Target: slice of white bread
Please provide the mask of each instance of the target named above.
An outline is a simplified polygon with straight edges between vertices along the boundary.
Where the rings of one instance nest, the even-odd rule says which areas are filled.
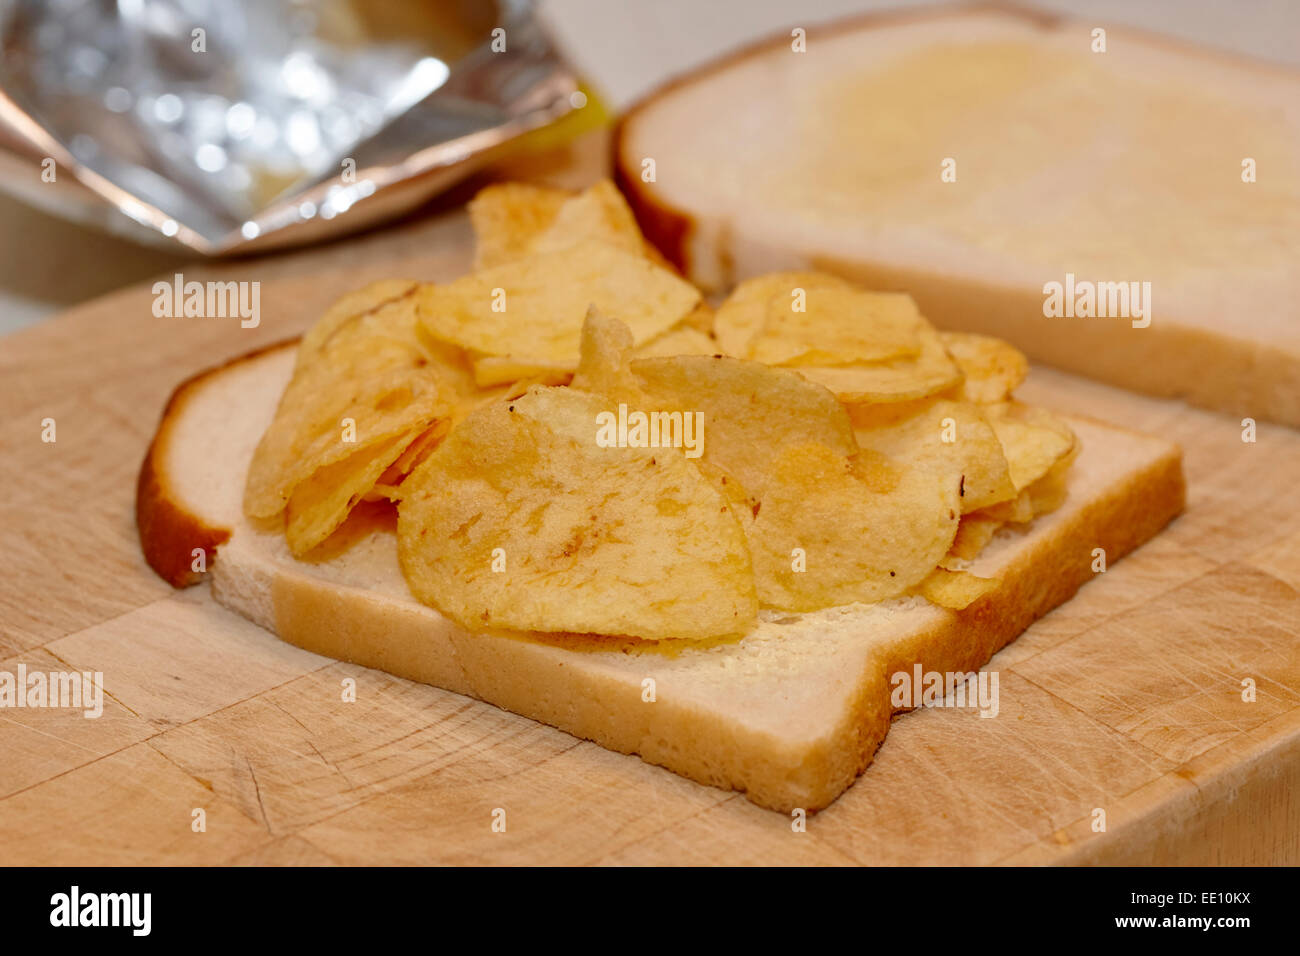
[[[889,675],[921,665],[925,671],[965,673],[979,668],[1032,621],[1066,599],[1093,576],[1094,548],[1104,548],[1111,563],[1158,532],[1184,505],[1180,449],[1168,442],[1079,418],[1070,420],[1082,443],[1064,506],[1021,531],[1003,531],[972,566],[977,573],[1003,576],[995,591],[959,614],[913,598],[798,615],[769,616],[740,641],[653,642],[574,636],[469,633],[411,597],[398,565],[391,517],[361,508],[311,562],[290,557],[281,527],[254,528],[242,516],[241,499],[248,462],[290,375],[296,349],[288,343],[234,361],[183,383],[169,403],[141,471],[137,509],[143,549],[151,565],[177,587],[196,580],[194,550],[202,548],[215,599],[297,646],[487,701],[715,786],[743,790],[754,803],[783,811],[823,809],[863,772],[888,729],[892,713]]]
[[[908,290],[939,327],[986,332],[1008,340],[1036,359],[1130,388],[1238,414],[1300,424],[1300,73],[1118,28],[1000,6],[980,6],[875,15],[809,29],[804,53],[794,52],[788,31],[670,83],[627,112],[615,135],[614,171],[647,236],[698,285],[714,291],[764,271],[808,267],[840,273],[871,288]],[[1047,283],[1080,282],[1150,282],[1150,326],[1135,329],[1132,318],[1047,317]],[[1106,52],[1093,52],[1097,27],[1106,28]],[[1242,179],[1250,159],[1256,181]],[[956,178],[945,182],[945,161]]]

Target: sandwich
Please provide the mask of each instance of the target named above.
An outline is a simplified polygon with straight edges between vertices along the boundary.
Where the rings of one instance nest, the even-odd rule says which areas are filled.
[[[483,700],[785,813],[824,809],[866,769],[896,714],[961,693],[995,652],[1119,558],[1158,532],[1184,505],[1181,451],[1168,441],[1017,401],[1029,364],[1013,346],[986,336],[937,330],[907,293],[873,291],[829,274],[805,271],[756,275],[713,305],[645,240],[623,196],[606,180],[576,195],[513,182],[488,187],[469,204],[477,242],[473,271],[445,285],[398,279],[371,284],[337,301],[300,339],[237,358],[180,384],[167,405],[140,472],[136,518],[149,564],[177,588],[208,580],[216,600],[282,639],[315,652]]]

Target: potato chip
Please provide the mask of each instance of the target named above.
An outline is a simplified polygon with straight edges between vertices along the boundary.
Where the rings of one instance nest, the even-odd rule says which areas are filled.
[[[1003,447],[1009,466],[1011,478],[1019,493],[1046,474],[1054,464],[1070,453],[1076,443],[1073,433],[1064,422],[1047,412],[1016,403],[1002,403],[986,406],[986,415]]]
[[[959,525],[957,489],[945,476],[897,463],[867,449],[853,458],[820,444],[786,446],[774,461],[758,511],[747,530],[759,599],[764,606],[791,611],[803,611],[858,602],[873,602],[901,594],[924,580],[949,550]]]
[[[621,389],[625,390],[632,385],[630,374],[626,369],[626,360],[632,356],[647,357],[685,355],[709,355],[717,352],[716,344],[711,338],[683,321],[634,350],[626,325],[605,317],[604,321],[618,326],[627,337],[627,344],[623,346],[621,334],[616,352],[603,358],[614,363],[609,368],[623,366]],[[477,383],[482,386],[521,381],[526,377],[543,384],[569,384],[570,379],[565,373],[566,363],[555,363],[548,372],[539,372],[537,361],[521,362],[509,357],[485,356],[475,360],[473,366]],[[580,343],[579,375],[573,378],[575,387],[613,396],[608,380],[603,378],[592,379],[590,370],[585,381],[581,377],[587,330],[584,325]],[[591,313],[600,314],[592,306]]]
[[[920,402],[859,406],[849,410],[858,444],[911,464],[945,474],[957,483],[962,512],[967,513],[1015,497],[1017,490],[1010,477],[1008,464],[997,436],[978,405],[937,398]]]
[[[995,518],[988,517],[981,513],[962,515],[955,540],[943,564],[947,566],[954,561],[966,562],[974,560],[992,540],[1003,522]]]
[[[1020,491],[1014,500],[1002,503],[983,510],[980,514],[1003,522],[1026,523],[1043,514],[1051,512],[1062,505],[1067,497],[1069,470],[1079,451],[1079,444],[1076,440],[1070,450],[1049,467],[1045,473]]]
[[[681,325],[695,329],[712,339],[714,329],[715,311],[706,300],[701,300],[692,311],[683,318]]]
[[[576,368],[581,327],[590,305],[626,324],[638,345],[671,328],[694,308],[700,297],[696,288],[644,259],[590,239],[559,251],[529,257],[466,276],[448,285],[424,288],[419,301],[420,321],[429,335],[483,356],[504,356],[516,363],[510,374]]]
[[[857,450],[847,413],[830,392],[804,380],[793,371],[727,357],[702,356],[633,359],[630,366],[641,389],[647,394],[652,408],[703,413],[704,428],[703,459],[731,474],[751,496],[761,495],[763,478],[784,446],[792,444],[817,443],[845,456]]]
[[[308,395],[286,393],[288,415],[278,415],[262,438],[250,466],[245,492],[245,510],[252,517],[270,517],[282,511],[295,487],[321,467],[337,463],[374,444],[410,432],[416,432],[450,413],[452,406],[435,377],[426,374],[412,375],[396,372],[388,377],[371,380],[356,388],[307,381]]]
[[[975,516],[994,520],[1002,524],[1022,524],[1031,521],[1034,517],[1032,497],[1028,489],[1024,489],[1014,498],[971,513]]]
[[[1028,371],[1028,361],[1021,352],[1002,340],[988,336],[971,333],[944,331],[939,333],[941,341],[964,375],[962,397],[972,402],[991,403],[1005,401],[1023,381]]]
[[[1080,444],[1077,439],[1069,452],[1051,466],[1045,474],[1026,488],[1034,516],[1048,513],[1057,509],[1064,503],[1068,493],[1068,480],[1069,470],[1080,450]]]
[[[640,357],[667,357],[679,355],[711,355],[719,353],[717,345],[708,335],[689,325],[681,323],[635,349],[635,356]]]
[[[645,240],[625,199],[611,181],[605,178],[578,195],[566,191],[516,183],[495,184],[480,191],[468,205],[476,238],[475,270],[490,268],[540,253],[566,248],[584,240],[595,240],[646,258],[658,266],[675,274],[676,270],[651,243]]]
[[[475,385],[480,389],[489,389],[495,386],[507,385],[527,379],[547,379],[558,380],[572,375],[574,368],[572,361],[530,359],[512,356],[477,356],[471,360]]]
[[[943,393],[959,386],[962,380],[961,373],[942,345],[937,333],[926,325],[918,333],[921,351],[917,357],[897,359],[874,363],[857,363],[833,366],[800,366],[796,370],[808,380],[826,386],[846,405],[903,402]]]
[[[791,300],[791,291],[802,287],[805,291],[817,289],[834,289],[851,291],[855,288],[843,279],[823,273],[790,271],[767,274],[741,282],[715,313],[713,331],[723,354],[738,358],[750,358],[750,342],[760,332],[766,320],[769,303],[775,298],[784,297],[787,302]]]
[[[379,482],[394,486],[399,485],[409,473],[431,453],[450,431],[451,423],[450,419],[441,419],[431,427],[420,433],[409,443],[401,454],[380,477]]]
[[[321,468],[338,463],[379,442],[424,429],[437,420],[450,415],[457,399],[454,386],[449,383],[450,367],[431,354],[417,332],[414,295],[382,298],[361,312],[353,311],[357,303],[327,313],[328,333],[317,336],[309,332],[299,352],[298,363],[272,421],[256,449],[247,476],[244,505],[250,517],[272,517],[284,509],[296,486]]]
[[[757,615],[752,571],[741,528],[725,501],[677,450],[659,448],[603,447],[596,442],[600,414],[609,410],[607,399],[569,388],[535,388],[514,402],[489,405],[471,414],[405,482],[398,523],[399,557],[413,594],[467,627],[614,634],[652,639],[709,637],[746,631]]]
[[[624,198],[611,181],[602,180],[580,194],[569,198],[562,205],[550,225],[534,239],[529,248],[531,255],[565,249],[587,240],[595,240],[638,256],[644,255],[645,242],[634,217]]]
[[[798,288],[802,301],[788,294],[775,296],[768,301],[763,326],[748,342],[748,358],[774,365],[839,365],[917,357],[920,353],[919,333],[925,323],[910,295],[895,293],[877,293],[831,286]]]
[[[516,398],[524,394],[534,386],[557,386],[570,384],[573,376],[573,372],[545,372],[523,379],[518,380],[500,390],[503,398]]]
[[[373,444],[346,458],[323,467],[295,486],[286,508],[286,538],[291,552],[299,558],[327,539],[344,521],[352,510],[374,487],[384,473],[415,439],[414,433],[405,433]]]
[[[618,402],[627,402],[643,406],[648,405],[648,398],[641,389],[630,369],[629,357],[634,345],[631,333],[623,323],[605,316],[593,307],[589,312],[582,329],[579,364],[572,381],[572,387],[604,396]]]
[[[964,610],[976,601],[995,590],[999,580],[979,577],[967,571],[961,570],[956,571],[938,567],[927,576],[917,587],[917,592],[932,604],[954,610]]]
[[[298,353],[298,364],[314,359],[348,324],[391,307],[401,308],[405,302],[413,309],[413,298],[420,285],[417,281],[393,279],[373,282],[358,290],[344,295],[333,303],[324,314],[303,336]]]
[[[478,270],[494,267],[529,255],[532,243],[550,227],[571,195],[564,191],[519,183],[500,183],[483,188],[467,205],[476,240],[474,268]]]

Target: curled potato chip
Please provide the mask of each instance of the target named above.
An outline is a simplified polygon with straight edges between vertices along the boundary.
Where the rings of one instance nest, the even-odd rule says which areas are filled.
[[[905,294],[869,292],[826,285],[809,288],[795,287],[802,299],[778,294],[768,301],[763,325],[748,342],[748,358],[774,365],[838,365],[917,357],[920,352],[919,332],[925,323],[911,297]]]
[[[562,204],[549,226],[530,243],[530,252],[535,254],[560,250],[588,240],[595,240],[637,255],[644,255],[645,242],[632,212],[622,195],[610,180],[600,181],[579,195],[570,197]]]
[[[596,442],[601,414],[609,411],[606,399],[570,388],[538,388],[511,402],[487,405],[468,416],[405,482],[398,523],[399,557],[412,594],[467,627],[613,634],[652,639],[701,638],[743,632],[754,622],[757,608],[750,563],[741,528],[725,501],[677,450],[659,448],[603,447]]]
[[[1018,493],[1048,473],[1052,466],[1069,454],[1074,447],[1076,439],[1071,429],[1063,421],[1047,412],[1016,403],[1002,403],[986,406],[986,415],[1002,446],[1009,466],[1010,475]]]
[[[692,311],[684,318],[680,324],[694,329],[713,339],[715,311],[706,300],[701,300]],[[719,350],[715,347],[714,352]]]
[[[569,247],[585,240],[594,240],[646,258],[667,271],[676,271],[655,247],[645,240],[625,199],[611,181],[604,179],[577,195],[566,191],[515,183],[496,184],[482,189],[468,205],[476,239],[475,270],[487,269],[543,252],[550,252]]]
[[[246,480],[244,506],[250,517],[267,518],[281,513],[296,487],[319,469],[344,460],[380,442],[423,430],[435,421],[450,415],[457,400],[449,366],[430,353],[416,331],[415,294],[392,295],[397,287],[369,287],[368,296],[353,296],[346,306],[328,312],[320,335],[313,327],[300,347],[297,364],[271,423],[256,448]]]
[[[345,521],[352,509],[370,493],[383,475],[403,453],[416,437],[415,433],[404,433],[371,445],[346,458],[323,467],[295,487],[288,501],[285,513],[286,540],[294,556],[302,556],[324,541]]]
[[[521,258],[529,254],[533,242],[550,227],[571,195],[564,191],[520,183],[502,183],[484,187],[467,205],[476,240],[475,269],[482,270]]]
[[[977,516],[992,519],[1004,524],[1023,524],[1031,521],[1034,517],[1032,498],[1027,488],[1011,500],[998,503],[973,513]]]
[[[997,338],[973,333],[945,331],[938,333],[943,345],[954,359],[964,376],[962,395],[966,400],[981,403],[1004,402],[1023,381],[1028,371],[1028,361],[1022,353],[1009,344]]]
[[[1038,516],[1051,512],[1062,505],[1067,497],[1069,470],[1081,447],[1076,439],[1072,447],[1049,467],[1046,472],[1021,490],[1015,499],[992,506],[983,510],[979,514],[1003,522],[1026,523]]]
[[[951,476],[957,481],[962,513],[968,513],[1015,497],[1017,493],[1001,443],[979,407],[971,403],[940,399],[928,399],[920,402],[859,406],[849,410],[858,444],[920,467],[930,468]]]
[[[443,419],[414,438],[396,460],[383,472],[370,491],[363,495],[362,500],[367,501],[387,500],[395,503],[401,499],[401,484],[409,473],[422,462],[445,437],[451,426],[451,420]]]
[[[420,321],[429,336],[485,356],[503,356],[516,363],[511,375],[522,371],[543,372],[576,368],[582,323],[591,305],[627,324],[636,343],[645,342],[672,327],[694,308],[700,297],[697,289],[645,259],[590,239],[558,251],[536,255],[466,276],[448,285],[423,288],[419,301]]]
[[[640,388],[628,365],[634,342],[631,333],[623,323],[605,316],[593,307],[589,312],[582,329],[579,364],[572,381],[574,388],[598,394],[617,401],[633,403],[639,406],[648,405],[648,398]]]
[[[390,485],[399,485],[409,473],[433,451],[450,430],[451,423],[450,419],[441,419],[424,431],[415,436],[406,446],[399,457],[382,473],[379,482]]]
[[[681,323],[635,349],[635,356],[640,357],[666,357],[680,355],[710,355],[717,354],[717,345],[708,335],[689,325]]]
[[[910,590],[926,578],[950,549],[959,523],[957,486],[945,475],[896,463],[868,449],[851,458],[823,445],[809,444],[784,447],[773,463],[758,510],[747,530],[759,600],[764,606],[793,611],[808,611],[830,606],[883,600]]]
[[[773,368],[759,363],[718,356],[677,356],[633,359],[629,366],[653,408],[702,413],[704,425],[703,460],[730,474],[751,497],[761,495],[764,478],[774,459],[787,444],[819,443],[845,456],[858,450],[847,413],[830,392],[801,378],[792,370]]]
[[[1076,439],[1070,451],[1051,466],[1045,474],[1026,488],[1034,516],[1048,513],[1057,509],[1064,503],[1068,493],[1068,480],[1069,470],[1080,450],[1080,442]]]
[[[950,570],[939,566],[927,576],[917,587],[917,592],[932,604],[954,610],[963,610],[995,589],[998,583],[997,579],[982,578],[963,570]]]
[[[347,326],[357,324],[359,320],[383,310],[413,306],[413,299],[421,284],[412,280],[393,279],[374,282],[341,297],[332,304],[321,317],[303,336],[298,352],[298,364],[312,360]]]
[[[482,388],[532,379],[536,383],[551,384],[568,384],[573,363],[566,361],[544,362],[534,359],[522,360],[507,356],[480,356],[473,360],[474,382]],[[668,356],[687,354],[707,355],[717,352],[716,345],[708,335],[687,324],[689,317],[635,349],[631,347],[630,333],[622,323],[616,323],[629,335],[628,355],[634,354],[639,357]],[[586,384],[578,386],[603,393],[603,389]],[[580,338],[580,364],[584,341]],[[593,305],[589,312],[598,312]]]
[[[472,358],[474,383],[480,390],[502,385],[507,385],[527,379],[547,379],[556,381],[571,375],[574,367],[572,361],[536,359],[512,356],[495,356],[489,355]]]
[[[974,560],[992,540],[1003,521],[989,517],[982,513],[962,515],[954,542],[943,564],[947,566],[955,562],[964,562]]]
[[[718,309],[714,317],[714,333],[722,353],[738,358],[751,358],[750,341],[761,331],[767,318],[767,311],[771,300],[783,296],[788,303],[793,289],[801,288],[806,291],[818,289],[834,289],[851,291],[855,288],[843,279],[825,273],[790,271],[769,274],[742,281]]]
[[[920,353],[914,358],[896,359],[873,363],[856,363],[832,366],[801,366],[796,369],[805,378],[829,388],[845,405],[904,402],[942,393],[959,386],[962,380],[961,373],[944,348],[936,332],[927,326],[919,329]]]

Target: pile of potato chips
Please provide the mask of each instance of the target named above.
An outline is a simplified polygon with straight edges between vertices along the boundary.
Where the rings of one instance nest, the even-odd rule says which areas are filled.
[[[866,291],[838,277],[808,272],[777,273],[742,282],[715,312],[644,240],[627,205],[608,181],[577,195],[515,183],[488,187],[469,206],[478,244],[474,272],[446,285],[380,282],[340,300],[303,339],[292,380],[250,466],[244,508],[253,519],[283,518],[292,553],[305,557],[332,534],[363,499],[395,502],[399,558],[412,594],[468,628],[604,634],[651,639],[699,639],[745,633],[762,608],[795,613],[916,593],[947,608],[964,609],[996,585],[964,570],[999,530],[1060,506],[1079,443],[1063,421],[1011,398],[1028,369],[1023,355],[995,338],[934,330],[907,294]],[[602,425],[618,420],[618,441],[602,441]],[[701,442],[692,450],[685,427],[699,421]],[[664,429],[635,432],[636,415]]]

